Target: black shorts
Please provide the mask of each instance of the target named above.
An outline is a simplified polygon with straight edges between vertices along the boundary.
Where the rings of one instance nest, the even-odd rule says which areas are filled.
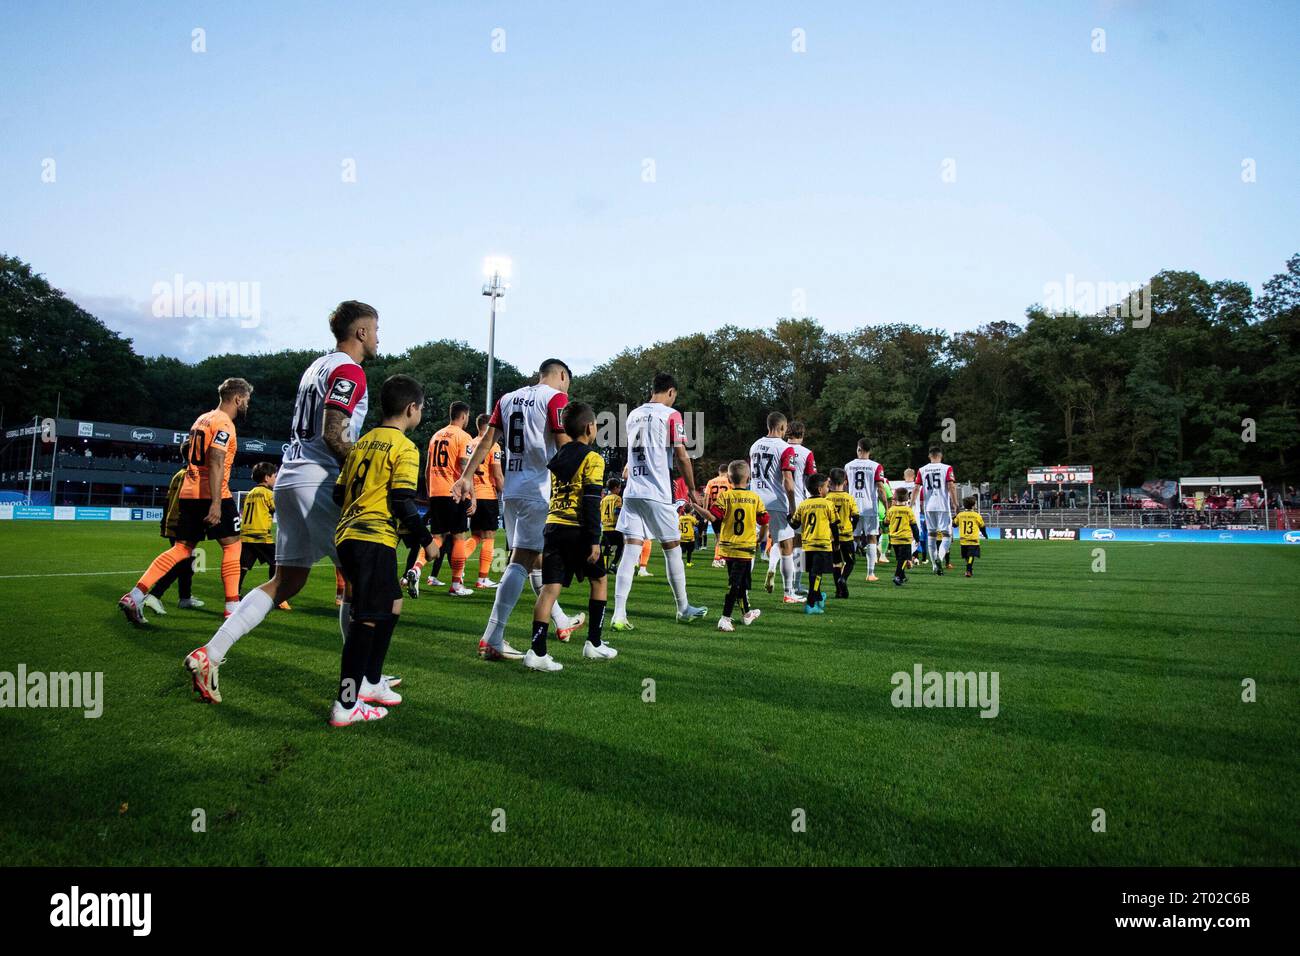
[[[211,499],[180,499],[176,531],[176,540],[195,543],[205,540],[216,540],[238,536],[240,527],[240,515],[233,498],[224,498],[221,503],[221,519],[219,523],[210,527],[204,522],[211,505]]]
[[[910,560],[913,554],[913,545],[910,543],[897,543],[892,545],[892,548],[896,562],[900,566]]]
[[[855,544],[852,539],[847,541],[839,541],[836,545],[836,560],[842,564],[846,563],[855,555]]]
[[[804,560],[805,572],[811,576],[816,574],[825,575],[831,573],[833,569],[833,556],[831,551],[812,551],[804,550]]]
[[[624,534],[615,530],[604,530],[602,534],[601,546],[603,559],[607,573],[616,573],[618,565],[621,561],[624,550]]]
[[[753,560],[748,558],[740,558],[726,557],[725,561],[727,569],[729,588],[747,591],[752,589],[752,570]]]
[[[544,547],[542,557],[542,584],[559,584],[568,587],[574,578],[596,580],[606,577],[606,570],[603,560],[589,564],[590,544],[586,544],[578,527],[548,524],[544,531]]]
[[[248,542],[246,541],[241,543],[240,565],[246,570],[255,566],[259,561],[271,566],[275,565],[275,543]]]
[[[969,557],[977,558],[981,557],[980,544],[974,545],[960,545],[961,556],[964,560]]]
[[[435,535],[455,534],[467,531],[469,527],[469,518],[467,514],[468,500],[457,503],[448,496],[430,498],[425,517],[426,524],[430,532]]]
[[[500,514],[499,499],[476,499],[476,511],[469,517],[469,526],[471,531],[480,532],[495,532],[500,526]]]
[[[337,551],[342,572],[351,589],[352,595],[351,613],[354,619],[366,621],[385,621],[393,618],[392,606],[403,594],[397,575],[396,551],[393,547],[375,542],[350,540],[338,544]]]

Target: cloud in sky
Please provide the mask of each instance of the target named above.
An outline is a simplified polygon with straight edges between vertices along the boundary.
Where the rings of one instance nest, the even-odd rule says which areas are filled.
[[[107,296],[69,291],[68,296],[81,307],[104,322],[109,328],[132,340],[137,353],[149,356],[166,355],[194,362],[209,355],[233,352],[245,354],[268,350],[272,346],[265,324],[243,327],[244,320],[234,317],[214,317],[174,315],[155,315],[155,303],[124,296]]]

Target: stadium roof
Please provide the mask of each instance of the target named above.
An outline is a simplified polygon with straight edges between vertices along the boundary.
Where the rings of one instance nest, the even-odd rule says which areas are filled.
[[[1183,487],[1244,486],[1262,486],[1263,482],[1260,476],[1206,476],[1204,477],[1187,477],[1180,479],[1180,483]]]

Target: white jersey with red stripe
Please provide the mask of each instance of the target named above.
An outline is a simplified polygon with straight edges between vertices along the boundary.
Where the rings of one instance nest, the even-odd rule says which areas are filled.
[[[915,482],[918,491],[917,502],[921,510],[936,514],[951,513],[952,505],[947,484],[955,480],[952,467],[942,462],[931,462],[922,466],[917,472]]]
[[[671,504],[674,500],[674,484],[671,472],[674,446],[685,444],[684,423],[680,412],[668,405],[657,402],[647,402],[629,413],[627,419],[627,433],[629,452],[627,481],[623,491],[623,499],[645,499]]]
[[[360,437],[369,402],[366,376],[360,365],[344,352],[334,351],[315,360],[302,375],[294,406],[291,438],[285,450],[276,483],[280,487],[311,485],[336,480],[341,464],[324,439],[325,408],[338,408],[350,417],[343,436],[347,442],[355,442]]]
[[[784,472],[793,471],[794,446],[783,439],[766,435],[753,443],[749,452],[751,471],[751,487],[762,499],[767,511],[782,514],[788,513],[789,505],[782,477]]]
[[[856,458],[843,466],[848,478],[848,490],[856,500],[861,513],[865,515],[875,515],[877,511],[877,482],[884,482],[883,465],[871,459]]]
[[[538,499],[549,502],[551,487],[548,463],[556,451],[555,435],[563,432],[563,411],[568,401],[568,395],[548,385],[538,383],[520,388],[501,397],[493,408],[490,425],[500,433],[504,482],[501,492],[501,499]]]
[[[792,451],[792,462],[794,474],[795,494],[795,503],[796,507],[808,497],[807,478],[816,473],[816,465],[813,451],[801,443],[790,443]]]

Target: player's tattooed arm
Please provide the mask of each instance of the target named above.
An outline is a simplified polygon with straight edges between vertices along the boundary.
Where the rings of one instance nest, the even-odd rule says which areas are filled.
[[[346,438],[347,427],[350,420],[349,416],[341,410],[331,406],[325,409],[325,418],[323,436],[325,442],[331,452],[341,464],[345,461],[354,444]]]

